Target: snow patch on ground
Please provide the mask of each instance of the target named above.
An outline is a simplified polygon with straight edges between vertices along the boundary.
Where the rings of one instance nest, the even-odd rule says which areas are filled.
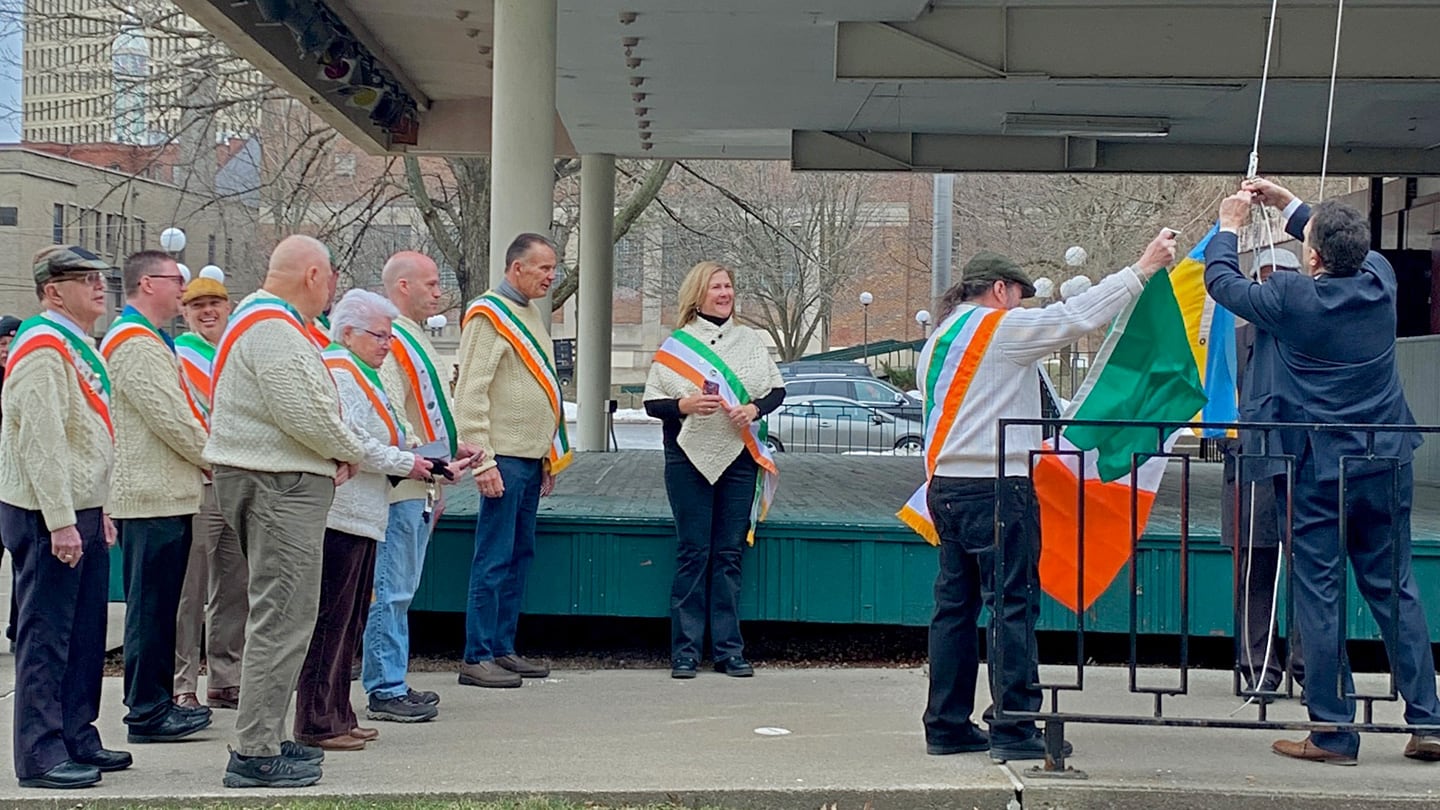
[[[659,424],[659,420],[652,418],[646,414],[643,409],[618,409],[614,415],[614,424]],[[563,403],[567,423],[573,423],[578,421],[579,408],[576,403],[567,401]]]

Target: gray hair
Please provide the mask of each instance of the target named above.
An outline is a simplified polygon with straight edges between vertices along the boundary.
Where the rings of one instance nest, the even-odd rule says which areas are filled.
[[[367,290],[357,288],[346,292],[330,313],[332,339],[339,343],[345,328],[365,330],[372,320],[381,319],[391,322],[400,315],[398,309],[385,297]]]

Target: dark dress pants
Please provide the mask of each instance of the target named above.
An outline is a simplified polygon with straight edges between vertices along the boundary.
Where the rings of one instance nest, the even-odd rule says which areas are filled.
[[[1354,686],[1343,643],[1344,625],[1340,602],[1348,559],[1358,589],[1380,628],[1397,687],[1406,702],[1405,721],[1411,724],[1440,725],[1440,712],[1428,629],[1413,572],[1410,525],[1413,493],[1413,472],[1410,464],[1402,465],[1394,476],[1384,472],[1347,480],[1345,505],[1347,521],[1343,547],[1339,527],[1339,482],[1318,480],[1313,463],[1302,463],[1294,487],[1294,513],[1295,613],[1306,648],[1306,697],[1311,720],[1344,724],[1355,720]],[[1353,756],[1358,752],[1360,738],[1355,731],[1312,732],[1313,742],[1325,749]],[[1392,592],[1399,608],[1392,611]]]
[[[372,587],[377,547],[375,540],[327,528],[325,534],[319,609],[314,630],[298,682],[294,731],[298,742],[316,742],[345,734],[358,725],[350,697],[352,664],[360,639]]]
[[[84,543],[81,560],[74,569],[58,561],[51,552],[50,533],[41,513],[0,503],[0,534],[12,556],[18,605],[13,731],[15,768],[18,779],[36,778],[66,760],[95,753],[103,746],[94,722],[98,719],[105,649],[106,613],[111,561],[104,540],[101,509],[79,510],[76,524]]]
[[[678,446],[666,446],[664,478],[677,532],[676,570],[671,592],[672,658],[700,658],[708,618],[713,660],[718,661],[743,654],[744,644],[739,625],[738,606],[743,560],[759,468],[748,452],[743,450],[712,485],[697,469]]]
[[[130,709],[123,719],[132,729],[143,730],[162,722],[171,709],[176,645],[176,618],[193,536],[193,515],[128,519],[118,522],[124,569],[123,574],[126,603],[124,642],[124,703]]]
[[[940,567],[935,586],[935,609],[929,629],[929,698],[923,718],[927,744],[942,746],[969,741],[979,662],[977,622],[982,605],[992,610],[986,643],[992,703],[1007,711],[1039,711],[1043,699],[1038,684],[1038,650],[1035,631],[1040,595],[1038,568],[1040,541],[1038,501],[1029,477],[1000,478],[1000,526],[1004,551],[998,560],[995,552],[997,480],[993,478],[949,478],[936,476],[927,489],[928,504],[940,538]],[[1014,743],[1038,735],[1034,720],[989,719],[992,744]]]

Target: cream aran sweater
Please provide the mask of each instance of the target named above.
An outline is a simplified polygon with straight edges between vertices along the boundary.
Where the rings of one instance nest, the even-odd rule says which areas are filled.
[[[426,417],[417,397],[392,350],[387,356],[379,372],[385,390],[396,410],[406,423],[406,429],[413,445],[425,442],[418,426],[423,425]],[[440,360],[426,329],[402,314],[395,322],[404,325],[415,337],[437,371],[446,367]],[[422,481],[406,480],[389,490],[389,503],[426,498],[430,484]],[[441,383],[445,384],[448,380],[442,378]]]
[[[389,444],[388,429],[360,384],[349,371],[334,368],[332,372],[337,386],[343,423],[353,432],[364,448],[364,455],[357,475],[336,489],[335,496],[326,524],[328,528],[383,542],[388,523],[388,499],[390,487],[387,475],[403,477],[409,474],[414,464],[414,454]]]
[[[729,367],[740,381],[753,401],[784,385],[783,378],[758,332],[731,319],[719,327],[701,317],[681,328],[710,347]],[[708,416],[690,415],[684,418],[678,439],[679,446],[701,474],[713,484],[745,447],[740,431],[730,423],[727,414],[722,410]],[[656,363],[651,365],[643,400],[684,398],[700,392],[691,382],[666,366]]]
[[[485,450],[485,461],[474,468],[476,474],[496,466],[496,455],[539,460],[549,455],[556,427],[556,414],[544,390],[516,352],[485,317],[475,315],[463,329],[459,350],[460,363],[459,376],[452,401],[459,439]],[[542,314],[534,301],[524,307],[507,298],[511,309],[541,343],[548,358],[552,350]]]
[[[263,472],[304,472],[330,477],[336,473],[336,462],[358,462],[366,455],[359,439],[341,420],[337,389],[314,343],[295,326],[276,319],[260,321],[243,333],[230,348],[229,356],[217,381],[211,415],[211,434],[203,455],[207,463]],[[241,302],[241,308],[260,292]]]
[[[130,338],[116,347],[107,362],[112,382],[111,410],[116,434],[116,461],[109,502],[109,514],[116,519],[147,518],[194,514],[199,511],[203,494],[203,453],[208,435],[204,427],[194,416],[183,393],[178,360],[158,336]]]
[[[107,501],[114,449],[108,428],[80,391],[76,370],[68,358],[53,350],[39,350],[16,363],[6,379],[0,399],[3,404],[3,418],[0,422],[0,501],[21,509],[39,510],[51,531],[76,524],[76,511],[102,507]],[[91,339],[71,324],[58,324],[56,328],[68,328],[86,340]]]

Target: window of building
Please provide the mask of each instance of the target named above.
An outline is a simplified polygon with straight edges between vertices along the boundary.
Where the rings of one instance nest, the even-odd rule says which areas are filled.
[[[89,236],[88,227],[89,219],[86,211],[81,211],[78,219],[79,229],[77,245],[84,246],[89,242]]]
[[[355,176],[357,164],[357,159],[355,155],[350,153],[342,153],[334,156],[333,163],[335,176],[350,178]]]
[[[18,208],[9,206],[0,206],[0,226],[18,226]]]
[[[105,233],[105,252],[112,255],[116,255],[118,251],[123,250],[120,241],[120,233],[121,217],[111,214],[106,214],[105,219],[106,226]]]
[[[207,263],[212,265],[216,263],[217,251],[217,237],[212,233],[208,238],[207,245]]]
[[[97,210],[92,211],[93,239],[92,249],[97,253],[103,250],[102,214]]]
[[[230,268],[232,263],[233,249],[233,238],[227,237],[225,241],[224,264],[224,268]]]
[[[55,244],[63,244],[65,240],[65,205],[57,203],[53,205],[52,226],[52,239]]]

